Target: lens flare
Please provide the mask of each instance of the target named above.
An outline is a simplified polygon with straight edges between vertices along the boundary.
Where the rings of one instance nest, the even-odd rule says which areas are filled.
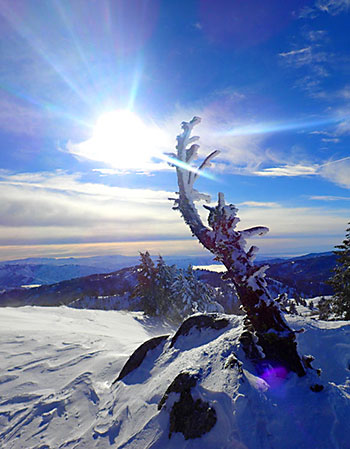
[[[324,119],[305,121],[275,122],[265,123],[258,123],[254,124],[234,127],[228,130],[220,132],[219,135],[241,136],[274,133],[316,128],[320,126],[328,126],[341,123],[343,121],[349,118],[339,117],[329,117]]]

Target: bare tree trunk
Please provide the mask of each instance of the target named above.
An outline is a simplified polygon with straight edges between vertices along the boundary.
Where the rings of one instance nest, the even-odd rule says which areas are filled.
[[[199,194],[192,186],[202,170],[209,166],[212,158],[220,152],[216,151],[209,155],[198,169],[194,168],[190,163],[196,158],[199,146],[194,143],[199,137],[190,137],[193,127],[201,121],[199,117],[194,117],[190,122],[182,122],[183,132],[177,138],[177,154],[168,154],[168,161],[176,167],[179,190],[174,209],[179,209],[185,221],[203,246],[214,254],[216,260],[220,261],[228,269],[223,278],[228,279],[234,283],[248,318],[248,327],[251,331],[251,342],[256,344],[253,360],[259,370],[268,365],[281,366],[302,376],[306,374],[303,363],[297,351],[295,335],[284,319],[277,303],[272,300],[267,288],[264,271],[269,267],[257,267],[252,264],[258,248],[253,246],[246,252],[246,238],[265,234],[269,230],[264,227],[256,227],[240,231],[234,229],[239,221],[236,207],[232,204],[226,205],[223,194],[219,193],[218,203],[216,207],[203,206],[209,210],[208,222],[210,227],[204,225],[193,202],[200,199],[208,200],[208,195]],[[261,354],[260,347],[265,354]]]

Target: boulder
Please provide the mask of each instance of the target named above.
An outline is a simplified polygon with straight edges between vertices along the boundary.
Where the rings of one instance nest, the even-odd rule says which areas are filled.
[[[200,330],[202,329],[206,329],[210,328],[218,330],[225,328],[230,322],[225,318],[219,318],[218,314],[212,313],[214,314],[196,315],[192,316],[185,320],[171,340],[171,347],[173,347],[175,343],[180,336],[184,336],[190,333],[191,329],[196,328]]]
[[[163,336],[155,337],[147,341],[137,348],[134,352],[129,358],[123,367],[119,375],[112,384],[113,385],[118,381],[123,379],[127,375],[133,371],[140,366],[149,351],[154,349],[158,346],[165,340],[170,336],[168,334]]]
[[[170,423],[169,430],[169,440],[174,432],[181,432],[186,440],[191,439],[198,438],[212,429],[216,423],[217,419],[215,409],[208,403],[199,398],[195,400],[192,396],[191,389],[196,386],[198,379],[198,375],[187,372],[183,372],[178,375],[170,385],[158,405],[160,411],[171,393],[176,393],[180,394],[179,400],[172,405],[169,418]]]

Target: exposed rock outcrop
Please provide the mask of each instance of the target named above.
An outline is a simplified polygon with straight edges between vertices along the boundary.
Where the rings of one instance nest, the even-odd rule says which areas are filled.
[[[180,336],[184,336],[190,333],[191,329],[196,328],[200,330],[205,329],[211,328],[217,330],[225,328],[230,322],[225,318],[220,317],[216,314],[208,314],[204,315],[195,315],[190,317],[182,323],[182,324],[172,339],[171,344],[171,348]]]
[[[139,367],[145,358],[148,352],[154,349],[158,346],[165,340],[170,336],[168,334],[163,336],[155,337],[147,341],[137,348],[134,352],[129,358],[126,363],[123,367],[119,375],[112,384],[113,385],[118,381],[123,379],[126,376]]]
[[[180,394],[179,400],[174,403],[170,411],[170,418],[169,439],[174,432],[181,432],[186,440],[191,439],[198,438],[212,429],[216,423],[217,419],[215,409],[208,403],[199,398],[195,399],[192,396],[191,389],[196,386],[199,375],[187,372],[183,372],[178,375],[170,385],[158,405],[160,411],[167,401],[171,393],[175,393]]]

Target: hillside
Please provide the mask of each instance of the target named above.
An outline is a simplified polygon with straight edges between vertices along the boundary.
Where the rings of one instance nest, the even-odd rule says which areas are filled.
[[[321,322],[298,317],[287,317],[292,327],[306,330],[297,336],[301,353],[315,355],[314,365],[322,369],[321,383],[326,387],[318,394],[309,389],[315,379],[311,377],[298,378],[280,369],[267,371],[259,376],[245,356],[238,338],[242,331],[242,318],[222,315],[218,318],[227,322],[220,330],[194,327],[174,338],[175,329],[164,327],[161,323],[144,319],[141,314],[131,313],[78,310],[67,308],[24,307],[3,309],[0,318],[0,362],[3,369],[0,378],[0,444],[2,449],[102,449],[106,448],[133,449],[145,448],[154,449],[229,449],[233,448],[246,449],[347,449],[350,438],[348,419],[350,415],[349,362],[349,322]],[[192,432],[208,429],[199,437],[187,439],[170,424],[174,404],[179,402],[179,393],[164,394],[180,373],[192,382],[189,393],[199,405],[207,403],[208,414],[201,415],[193,425]],[[140,365],[119,381],[114,382],[131,353],[143,342],[152,337],[167,334],[171,336],[148,352]]]
[[[312,297],[322,295],[329,295],[333,293],[332,288],[325,283],[332,275],[332,270],[336,264],[336,256],[332,253],[316,253],[286,260],[266,261],[270,266],[266,273],[267,276],[278,281],[287,286],[294,289],[300,294],[306,297]]]
[[[96,297],[100,296],[109,297],[114,297],[116,302],[121,301],[121,306],[115,308],[123,308],[125,298],[128,298],[131,310],[133,301],[129,297],[131,292],[136,282],[136,275],[135,268],[125,268],[115,272],[106,274],[96,274],[79,278],[64,281],[50,285],[46,285],[25,289],[15,289],[4,292],[0,295],[0,306],[16,306],[29,305],[52,306],[64,305],[85,297]]]

